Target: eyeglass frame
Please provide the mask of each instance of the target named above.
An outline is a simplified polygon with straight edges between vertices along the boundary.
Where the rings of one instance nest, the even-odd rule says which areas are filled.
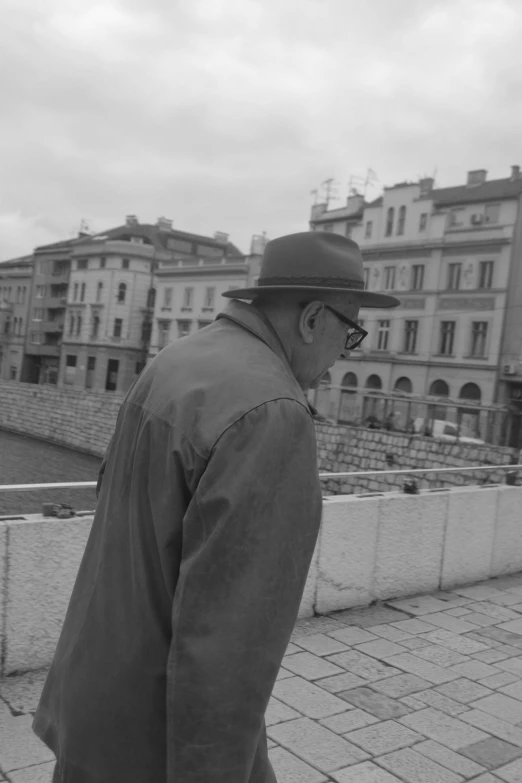
[[[348,345],[349,338],[353,336],[354,332],[348,333],[344,349],[346,351],[352,351],[359,347],[363,340],[368,336],[368,332],[357,324],[327,304],[323,303],[324,308],[331,311],[337,318],[350,327],[361,337],[352,347]],[[304,308],[308,303],[302,303]]]

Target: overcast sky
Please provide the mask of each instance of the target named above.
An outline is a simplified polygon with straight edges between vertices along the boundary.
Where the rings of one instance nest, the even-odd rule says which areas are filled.
[[[371,166],[380,182],[366,193],[375,198],[382,187],[437,171],[437,186],[464,183],[466,170],[486,167],[489,179],[508,176],[511,164],[522,164],[522,1],[518,0],[187,0],[130,0],[99,2],[92,0],[3,0],[0,30],[0,74],[2,105],[0,128],[0,260],[32,252],[33,246],[71,237],[85,218],[93,232],[123,224],[125,214],[136,213],[142,222],[154,222],[159,215],[173,219],[175,228],[210,235],[216,230],[227,232],[242,251],[248,252],[251,235],[265,230],[270,237],[307,229],[313,189],[330,176],[338,180],[339,206],[346,200],[349,176],[363,176]]]

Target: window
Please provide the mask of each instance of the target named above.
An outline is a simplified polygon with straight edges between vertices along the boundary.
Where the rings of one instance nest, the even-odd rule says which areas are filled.
[[[391,236],[393,232],[394,214],[394,208],[390,207],[387,212],[386,231],[385,236]]]
[[[10,368],[10,379],[12,380],[16,380],[17,374],[17,370],[16,366],[12,365]]]
[[[173,289],[170,287],[164,289],[163,306],[165,308],[171,308],[172,300],[172,295]]]
[[[143,370],[145,366],[145,362],[140,361],[135,363],[135,375],[140,375],[140,374]]]
[[[78,314],[77,321],[76,336],[79,336],[81,332],[82,322],[82,316]]]
[[[17,287],[16,296],[16,303],[20,303],[21,294],[21,290],[20,286]]]
[[[106,267],[106,257],[101,257],[100,260],[100,268],[103,269]]]
[[[88,260],[86,259],[79,259],[77,262],[77,269],[80,270],[84,270],[88,268]]]
[[[420,215],[419,226],[419,232],[422,232],[426,230],[427,226],[427,217],[428,217],[427,213],[423,213]]]
[[[384,271],[385,273],[385,290],[394,290],[395,288],[396,266],[391,266],[389,267],[385,267]]]
[[[168,321],[160,321],[158,324],[159,329],[158,346],[160,350],[168,344],[169,340],[170,322]]]
[[[114,322],[114,324],[113,337],[118,338],[122,337],[121,336],[122,330],[122,324],[123,322],[121,318],[116,318]]]
[[[194,289],[192,287],[188,287],[184,289],[183,309],[192,309],[193,297],[193,293]]]
[[[488,326],[487,322],[472,322],[471,347],[470,356],[478,358],[484,358],[486,354],[486,342]]]
[[[114,391],[117,389],[117,383],[119,368],[119,360],[109,359],[107,365],[107,369],[105,390]]]
[[[40,321],[42,320],[44,311],[43,308],[34,308],[33,313],[33,321]]]
[[[178,323],[178,338],[184,337],[190,334],[191,326],[191,321],[181,320]]]
[[[43,298],[45,294],[45,287],[41,285],[37,285],[36,288],[36,298]]]
[[[367,221],[365,228],[365,239],[367,239],[371,238],[372,234],[373,222],[371,221]]]
[[[39,332],[31,332],[31,342],[32,344],[41,345],[41,336]]]
[[[69,328],[69,335],[73,335],[74,331],[75,323],[75,319],[74,315],[71,315],[70,317]]]
[[[205,291],[204,309],[213,309],[215,305],[215,287],[207,287]]]
[[[97,304],[101,301],[101,297],[103,288],[103,282],[100,280],[97,284],[96,299]]]
[[[364,289],[368,289],[369,283],[369,276],[370,272],[369,268],[364,268],[363,271],[364,285]]]
[[[379,320],[378,323],[378,341],[377,350],[387,350],[388,346],[390,326],[390,320]]]
[[[397,235],[403,235],[405,228],[406,210],[406,206],[401,206],[399,210],[397,230]]]
[[[81,285],[80,301],[84,303],[85,297],[86,283],[85,285],[84,281]]]
[[[122,261],[122,269],[129,269],[129,266],[130,262],[128,258],[123,258]]]
[[[485,223],[498,223],[499,219],[500,205],[498,204],[490,204],[485,206]]]
[[[416,351],[416,346],[418,331],[418,320],[406,320],[405,323],[404,348],[404,352],[407,353],[414,354]]]
[[[77,301],[79,285],[78,283],[74,283],[73,301]]]
[[[91,339],[97,339],[99,330],[100,320],[100,318],[97,314],[93,316],[92,327],[92,332]]]
[[[440,338],[439,355],[453,355],[456,321],[445,321],[440,323]]]
[[[488,289],[492,288],[494,261],[481,261],[479,265],[479,289]]]
[[[447,290],[457,290],[460,288],[461,272],[462,263],[450,263],[448,267]]]
[[[25,304],[26,300],[26,294],[27,290],[25,285],[23,288],[22,297],[22,304]]]
[[[93,380],[96,363],[96,357],[90,356],[87,359],[87,368],[85,384],[85,388],[92,388],[93,384]]]
[[[459,208],[455,208],[450,210],[449,217],[449,226],[451,227],[458,226],[463,224],[464,210]]]
[[[19,319],[19,335],[22,335],[23,327],[23,319],[21,316]]]
[[[348,238],[351,236],[352,228],[351,224],[347,222],[345,225],[345,237],[349,237]]]
[[[412,265],[411,286],[411,290],[422,290],[423,286],[424,278],[424,265]]]
[[[127,287],[125,283],[121,282],[118,287],[117,302],[119,303],[123,303],[125,302],[126,294]]]
[[[66,355],[66,363],[64,377],[64,384],[73,384],[76,370],[77,360],[77,356],[73,355]]]
[[[177,251],[189,254],[192,252],[192,244],[189,242],[169,237],[167,240],[167,245],[168,249]]]

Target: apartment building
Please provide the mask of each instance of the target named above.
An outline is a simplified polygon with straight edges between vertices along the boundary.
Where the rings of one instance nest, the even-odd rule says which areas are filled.
[[[0,263],[0,380],[20,380],[24,353],[24,345],[28,319],[31,294],[33,263],[33,256],[25,256]]]
[[[485,170],[468,171],[466,184],[437,189],[432,178],[398,184],[384,189],[382,196],[368,203],[352,194],[343,210],[328,210],[321,203],[312,207],[310,228],[350,235],[362,248],[366,286],[369,290],[394,292],[402,302],[397,310],[360,310],[361,323],[370,335],[350,359],[337,362],[327,380],[343,386],[413,393],[485,404],[522,401],[522,179],[518,165],[512,167],[510,177],[489,181]],[[331,399],[331,407],[337,409],[340,400]]]

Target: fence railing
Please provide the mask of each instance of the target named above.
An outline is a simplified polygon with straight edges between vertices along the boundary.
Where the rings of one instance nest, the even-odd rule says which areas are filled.
[[[445,440],[484,443],[518,449],[522,448],[522,411],[498,405],[483,405],[474,400],[441,398],[394,392],[390,393],[379,390],[366,389],[329,384],[323,385],[310,394],[310,400],[323,418],[334,423],[413,434],[433,435]]]

